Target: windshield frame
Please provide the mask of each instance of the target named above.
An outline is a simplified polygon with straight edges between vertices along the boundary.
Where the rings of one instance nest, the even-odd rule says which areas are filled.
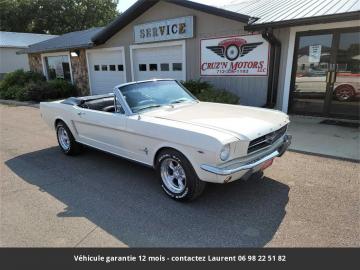
[[[148,111],[146,110],[135,112],[133,111],[127,102],[126,99],[121,90],[122,88],[127,86],[130,85],[138,84],[155,82],[162,81],[171,81],[177,83],[187,94],[193,98],[191,102],[192,103],[198,103],[199,101],[195,96],[178,81],[173,79],[156,79],[152,80],[149,80],[130,83],[126,83],[118,86],[115,89],[115,95],[123,107],[125,111],[125,114],[129,116],[134,115],[138,115],[142,113]],[[164,104],[158,107],[151,108],[151,109],[155,109],[160,108],[165,106],[169,106],[173,107],[176,105],[183,104],[185,103],[176,103],[172,104],[170,103],[168,104]],[[189,104],[190,102],[185,102]]]

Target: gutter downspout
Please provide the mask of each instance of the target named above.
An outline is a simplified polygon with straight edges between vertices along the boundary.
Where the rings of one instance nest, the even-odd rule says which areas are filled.
[[[278,84],[279,70],[280,66],[281,48],[281,43],[273,34],[272,29],[265,29],[262,33],[262,37],[269,42],[271,46],[270,53],[270,58],[269,71],[268,82],[267,101],[265,107],[270,108],[274,108],[276,104],[277,100]]]

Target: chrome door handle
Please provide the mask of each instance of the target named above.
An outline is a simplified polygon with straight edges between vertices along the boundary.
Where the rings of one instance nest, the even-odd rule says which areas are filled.
[[[83,112],[78,112],[77,114],[80,116],[86,114]]]

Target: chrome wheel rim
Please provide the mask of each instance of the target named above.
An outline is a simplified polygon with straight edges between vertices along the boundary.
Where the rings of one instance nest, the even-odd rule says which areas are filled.
[[[69,150],[70,146],[70,141],[69,136],[67,132],[64,127],[59,127],[57,133],[59,142],[61,147],[65,150]]]
[[[183,168],[180,164],[179,162],[172,158],[166,158],[161,164],[161,177],[164,184],[171,192],[178,194],[184,191],[186,186],[186,176],[185,172]]]
[[[351,90],[346,88],[342,89],[341,89],[337,91],[337,95],[338,99],[342,101],[346,101],[346,100],[350,99],[351,95]]]

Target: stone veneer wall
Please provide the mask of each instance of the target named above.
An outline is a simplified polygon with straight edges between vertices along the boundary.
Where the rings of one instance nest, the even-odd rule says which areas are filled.
[[[43,70],[41,58],[41,54],[28,54],[28,55],[30,70],[35,72],[42,73],[43,73]]]
[[[79,89],[80,91],[79,95],[83,96],[84,95],[89,95],[90,91],[89,90],[88,71],[87,68],[86,53],[85,49],[80,49],[79,52],[79,56],[75,57],[70,57],[71,61],[72,74],[74,83]]]
[[[85,95],[89,95],[89,88],[88,75],[86,57],[86,53],[84,49],[81,49],[78,57],[70,57],[72,73],[74,84],[78,87],[80,96]],[[28,54],[30,70],[36,72],[43,73],[43,70],[41,58],[41,54]]]

